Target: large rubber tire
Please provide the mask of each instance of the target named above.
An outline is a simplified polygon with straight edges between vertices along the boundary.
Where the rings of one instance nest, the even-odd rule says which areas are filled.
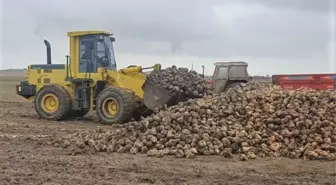
[[[89,111],[90,110],[74,110],[70,111],[70,112],[68,116],[70,118],[81,118],[85,116]]]
[[[39,117],[44,119],[51,120],[57,120],[57,121],[65,119],[68,115],[71,107],[71,98],[69,94],[62,86],[56,85],[47,85],[43,87],[39,90],[39,91],[35,97],[34,102],[34,106],[35,110]],[[53,102],[57,105],[53,106],[49,106],[50,109],[46,108],[48,107],[48,103]],[[47,102],[46,98],[50,98],[51,99]],[[55,110],[50,110],[51,109],[53,109]]]
[[[124,89],[118,88],[106,88],[99,94],[96,100],[96,110],[97,116],[101,123],[110,125],[113,124],[120,124],[125,123],[130,121],[133,115],[134,109],[133,95],[128,91]],[[108,105],[112,100],[116,105],[117,103],[117,110],[114,115],[109,111],[107,109]]]

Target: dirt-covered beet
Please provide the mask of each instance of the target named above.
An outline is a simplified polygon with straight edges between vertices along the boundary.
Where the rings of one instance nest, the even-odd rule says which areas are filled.
[[[287,91],[271,86],[264,86],[253,82],[232,88],[224,93],[186,101],[170,107],[157,110],[154,114],[139,122],[132,122],[121,126],[116,132],[100,129],[90,133],[77,133],[71,136],[69,140],[76,142],[79,147],[90,147],[98,151],[134,153],[145,153],[151,156],[175,155],[177,157],[193,158],[197,155],[220,155],[230,158],[236,155],[241,160],[253,159],[257,157],[277,157],[282,156],[292,158],[296,158],[328,160],[335,160],[336,144],[336,132],[335,128],[336,118],[336,91],[301,90]]]
[[[147,76],[147,80],[154,84],[167,90],[172,94],[174,100],[183,101],[190,99],[196,98],[200,98],[208,94],[211,94],[211,92],[207,86],[203,77],[195,71],[184,68],[177,68],[176,66],[172,66],[165,69],[154,71]]]

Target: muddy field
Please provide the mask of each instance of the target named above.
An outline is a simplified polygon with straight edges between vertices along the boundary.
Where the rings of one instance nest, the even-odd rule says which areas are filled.
[[[15,95],[15,85],[23,77],[0,75],[0,184],[129,184],[335,184],[335,162],[309,161],[278,158],[249,160],[245,162],[234,159],[226,159],[222,157],[197,157],[193,159],[178,159],[174,157],[150,158],[144,155],[95,153],[96,154],[80,153],[74,148],[67,148],[55,147],[52,141],[56,138],[64,136],[81,130],[94,129],[98,126],[106,127],[95,122],[94,114],[90,114],[83,119],[60,122],[54,122],[38,120],[31,104]]]

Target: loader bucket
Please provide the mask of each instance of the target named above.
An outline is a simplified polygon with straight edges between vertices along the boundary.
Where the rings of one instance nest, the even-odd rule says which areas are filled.
[[[152,83],[146,80],[142,87],[142,89],[144,93],[143,97],[145,106],[149,109],[153,110],[158,107],[164,106],[166,104],[171,100],[172,96],[167,90]]]

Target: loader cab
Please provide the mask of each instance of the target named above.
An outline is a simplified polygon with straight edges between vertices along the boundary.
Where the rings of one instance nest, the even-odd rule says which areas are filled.
[[[98,68],[104,68],[108,70],[117,71],[117,66],[114,53],[113,42],[115,41],[114,37],[111,37],[111,33],[100,31],[89,31],[85,32],[81,31],[77,31],[75,32],[69,32],[68,34],[70,42],[70,67],[71,71],[73,77],[79,77],[84,74],[93,73],[98,73]]]
[[[115,71],[117,66],[116,65],[114,54],[113,46],[112,42],[112,38],[107,36],[101,35],[95,35],[91,36],[79,37],[79,61],[78,65],[79,73],[94,73],[98,71],[96,70],[100,67]]]

